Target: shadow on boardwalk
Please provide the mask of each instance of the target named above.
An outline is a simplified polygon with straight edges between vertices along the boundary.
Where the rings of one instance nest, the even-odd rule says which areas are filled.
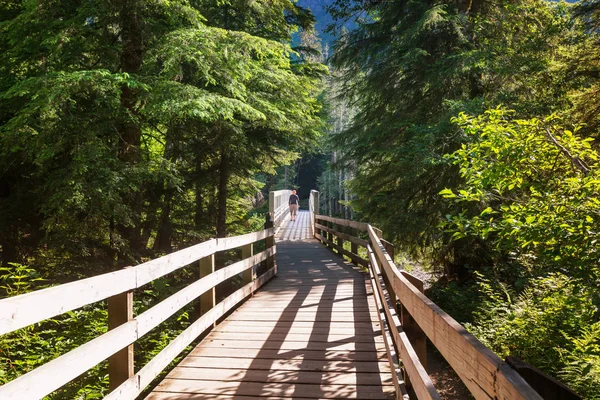
[[[372,299],[369,295],[370,289],[365,283],[365,275],[355,270],[316,241],[278,242],[278,276],[218,326],[155,389],[148,398],[153,400],[170,399],[295,398],[383,399],[392,398],[394,391]]]

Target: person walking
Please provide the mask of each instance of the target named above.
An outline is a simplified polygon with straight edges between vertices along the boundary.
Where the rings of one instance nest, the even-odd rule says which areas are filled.
[[[296,195],[296,190],[292,190],[292,193],[289,198],[289,203],[290,217],[291,221],[295,221],[299,207],[299,198],[297,194]]]

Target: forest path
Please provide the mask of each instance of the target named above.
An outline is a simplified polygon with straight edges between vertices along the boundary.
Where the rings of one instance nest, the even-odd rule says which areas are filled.
[[[357,270],[315,240],[305,241],[283,241],[277,244],[278,275],[211,332],[148,396],[147,400],[188,399],[276,398],[281,399],[333,398],[356,399],[386,399],[394,397],[394,388],[374,304],[371,287],[364,273]],[[282,232],[299,232],[303,230],[293,229]]]

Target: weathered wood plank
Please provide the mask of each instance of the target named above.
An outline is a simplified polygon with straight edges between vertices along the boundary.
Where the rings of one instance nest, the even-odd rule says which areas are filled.
[[[315,219],[318,221],[320,220],[329,222],[334,223],[338,225],[345,226],[357,229],[363,231],[367,231],[368,224],[363,222],[353,221],[336,218],[331,217],[323,215],[315,215]]]
[[[280,333],[285,332],[301,334],[323,334],[329,333],[333,334],[364,335],[370,335],[379,333],[379,325],[374,323],[360,323],[356,324],[349,322],[336,322],[324,324],[316,324],[313,322],[301,321],[297,321],[282,327],[277,327],[277,321],[258,321],[250,325],[245,321],[226,321],[218,326],[223,330],[228,329],[241,329],[245,332],[267,332]]]
[[[358,387],[354,385],[336,385],[330,384],[320,385],[284,383],[228,382],[202,381],[179,379],[166,379],[157,386],[156,392],[175,392],[222,395],[251,396],[277,396],[281,398],[293,397],[299,395],[309,398],[382,399],[388,399],[393,398],[393,386],[390,391],[390,386],[363,386],[360,390],[360,397],[357,397]]]
[[[237,348],[233,351],[223,348],[197,347],[189,355],[198,356],[225,358],[252,358],[275,359],[294,359],[317,360],[327,361],[329,360],[362,361],[371,361],[375,362],[386,359],[385,352],[378,353],[371,351],[364,352],[360,351],[330,350],[326,351],[316,350],[287,350],[265,349],[251,349]]]
[[[81,307],[136,288],[136,269],[128,268],[123,270],[77,281],[21,295],[0,300],[0,336],[32,324]]]
[[[241,341],[237,340],[233,341],[229,340],[211,338],[204,341],[203,348],[221,348],[234,349],[238,348],[251,349],[274,350],[300,350],[309,349],[313,351],[364,351],[366,352],[385,351],[385,347],[382,343],[368,342],[344,342],[340,343],[324,342],[320,342],[312,341],[312,334],[307,340],[301,341],[287,341],[289,340],[275,341],[270,338],[266,340],[249,340]]]
[[[322,342],[330,344],[353,343],[381,343],[383,339],[380,337],[370,337],[365,335],[331,334],[317,334],[311,333],[310,335],[295,333],[279,334],[271,330],[263,332],[248,332],[241,329],[235,330],[224,328],[218,328],[212,330],[213,333],[207,337],[207,340],[215,339],[224,340],[231,340],[244,342],[247,341],[264,341],[268,340],[296,342],[306,342],[309,337],[311,343],[315,343]]]
[[[346,385],[391,385],[391,374],[387,373],[373,372],[363,372],[350,374],[346,372],[330,371],[326,372],[320,371],[295,370],[297,371],[283,370],[269,370],[268,375],[262,370],[234,368],[176,367],[168,374],[167,378],[174,379],[180,379],[209,380],[225,382],[229,381],[236,382],[260,382],[264,383],[271,382],[277,383],[290,382],[303,384]]]
[[[376,362],[350,361],[340,361],[334,360],[323,362],[323,360],[306,360],[300,359],[290,360],[241,358],[228,358],[222,359],[211,357],[204,357],[188,356],[178,365],[182,367],[213,368],[234,368],[258,370],[279,371],[315,371],[324,372],[355,373],[363,371],[386,374],[390,374],[389,364],[385,361]]]
[[[216,251],[223,251],[245,246],[256,242],[260,240],[263,240],[274,235],[274,228],[270,228],[261,231],[253,232],[248,234],[230,237],[216,239]]]
[[[131,377],[134,373],[134,349],[132,343],[109,357],[108,373],[109,375],[109,389],[112,390]],[[107,303],[108,313],[108,329],[112,330],[123,324],[133,320],[133,292],[126,292],[109,298]]]

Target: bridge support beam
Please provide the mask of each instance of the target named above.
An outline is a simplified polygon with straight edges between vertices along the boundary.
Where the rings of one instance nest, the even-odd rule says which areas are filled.
[[[124,382],[134,375],[134,345],[131,344],[109,357],[108,361],[109,387],[111,391],[115,389]],[[123,324],[133,320],[133,292],[129,291],[108,298],[108,329],[112,330]]]

